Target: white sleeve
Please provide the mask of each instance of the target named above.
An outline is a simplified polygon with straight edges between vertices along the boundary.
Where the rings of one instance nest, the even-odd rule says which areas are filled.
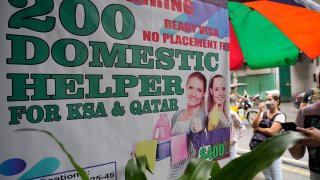
[[[281,123],[285,123],[286,119],[286,116],[282,113],[282,114],[277,115],[274,120],[275,121]]]

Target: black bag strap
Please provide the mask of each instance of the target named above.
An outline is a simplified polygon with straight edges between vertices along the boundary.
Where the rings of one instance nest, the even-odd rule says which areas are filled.
[[[271,121],[272,124],[273,122],[276,117],[277,116],[281,114],[284,114],[285,118],[285,123],[286,121],[286,115],[285,114],[281,112],[276,114],[271,118],[270,119],[267,117],[267,111],[264,111],[263,113],[263,117],[261,118],[265,119],[269,119]]]

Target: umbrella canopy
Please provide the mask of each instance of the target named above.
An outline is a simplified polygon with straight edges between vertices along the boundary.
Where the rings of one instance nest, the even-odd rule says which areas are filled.
[[[241,57],[232,58],[236,54],[243,53],[244,58],[251,69],[265,68],[283,66],[295,64],[300,50],[312,59],[320,55],[320,32],[317,28],[320,23],[320,13],[308,9],[280,3],[267,1],[255,1],[253,2],[242,3],[234,2],[228,2],[229,18],[231,22],[230,35],[230,57],[231,65],[241,61]],[[234,41],[239,41],[240,47],[233,46]],[[234,29],[236,37],[232,35],[232,29]]]
[[[230,42],[229,47],[230,51],[230,68],[231,70],[235,70],[240,69],[243,63],[244,59],[244,57],[242,53],[241,48],[235,34],[233,27],[229,21],[230,37]]]
[[[269,1],[256,1],[245,4],[255,9],[276,25],[293,43],[309,57],[313,59],[320,56],[320,33],[319,29],[320,25],[320,13],[318,12],[303,8],[275,2]]]

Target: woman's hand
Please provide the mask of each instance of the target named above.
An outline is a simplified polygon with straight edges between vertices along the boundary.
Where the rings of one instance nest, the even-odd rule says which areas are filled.
[[[264,102],[261,102],[259,105],[259,111],[262,112],[263,112],[266,106]]]
[[[252,126],[254,129],[259,127],[260,117],[261,119],[261,112],[262,114],[265,107],[265,103],[263,102],[259,104],[259,110],[253,122],[252,121]]]
[[[300,139],[299,144],[307,146],[317,147],[320,146],[320,130],[316,128],[313,127],[305,129],[306,128],[301,128],[297,127],[297,130],[304,133],[306,135],[306,139],[301,140]]]
[[[195,117],[194,119],[193,117],[192,124],[192,130],[194,133],[201,132],[199,131],[203,130],[202,124],[201,120],[197,117]]]

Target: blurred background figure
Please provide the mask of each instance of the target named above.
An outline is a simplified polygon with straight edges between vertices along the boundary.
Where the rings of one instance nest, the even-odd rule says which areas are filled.
[[[241,137],[242,133],[246,130],[246,128],[244,124],[240,119],[237,113],[232,110],[230,110],[230,126],[231,130],[230,141],[230,157],[231,159],[235,159],[237,154],[237,142]]]
[[[308,105],[308,104],[312,104],[320,101],[320,70],[320,66],[316,68],[315,76],[316,80],[316,87],[310,88],[305,94],[300,105],[300,109]]]

